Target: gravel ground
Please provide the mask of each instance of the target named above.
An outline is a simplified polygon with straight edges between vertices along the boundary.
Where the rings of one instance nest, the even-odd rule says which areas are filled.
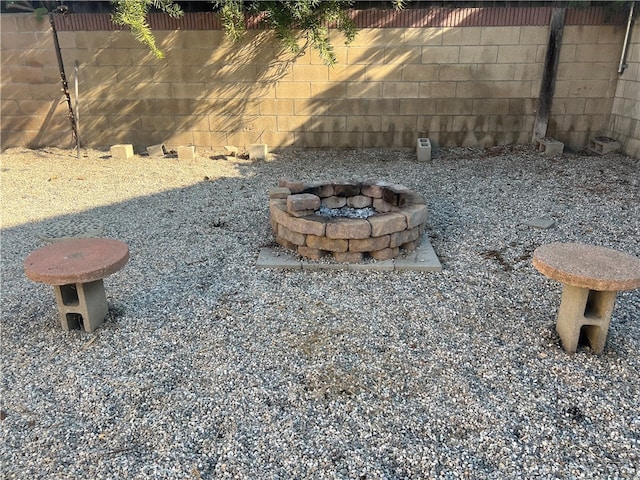
[[[419,163],[409,150],[283,151],[266,163],[206,155],[193,162],[142,157],[116,162],[106,152],[88,151],[78,160],[74,151],[10,149],[2,157],[1,471],[6,479],[177,479],[640,478],[640,290],[620,293],[603,355],[595,355],[584,345],[573,355],[564,354],[553,326],[562,288],[533,269],[530,258],[536,246],[555,241],[576,241],[608,246],[640,257],[640,160],[617,154],[598,156],[574,152],[550,159],[529,147],[501,147],[487,150],[455,149],[438,151],[431,163]],[[428,235],[443,265],[443,272],[297,271],[256,270],[258,249],[272,244],[266,192],[282,177],[309,180],[332,178],[372,178],[401,183],[424,195],[429,205]],[[132,254],[128,266],[105,280],[110,311],[105,324],[92,334],[60,329],[51,286],[31,282],[23,275],[23,258],[43,244],[36,233],[71,216],[104,222],[105,236],[126,241]],[[544,231],[523,224],[536,216],[553,219],[556,226]]]

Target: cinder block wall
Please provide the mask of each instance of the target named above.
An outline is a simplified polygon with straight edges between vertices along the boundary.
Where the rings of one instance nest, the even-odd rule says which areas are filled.
[[[59,37],[66,70],[71,86],[74,63],[80,63],[79,117],[80,133],[84,145],[102,147],[121,142],[132,143],[139,149],[163,141],[170,147],[192,143],[202,149],[216,150],[225,145],[245,146],[252,143],[266,143],[271,147],[413,147],[417,136],[428,136],[438,146],[484,146],[531,141],[549,31],[547,25],[395,28],[362,28],[353,44],[347,46],[337,33],[332,34],[339,64],[332,68],[324,65],[313,50],[296,56],[283,50],[270,32],[252,29],[240,44],[231,45],[220,30],[157,30],[156,35],[167,58],[158,61],[126,31],[59,31]],[[71,145],[65,103],[61,103],[60,84],[48,22],[38,24],[31,14],[2,15],[2,148],[14,145]],[[566,25],[548,134],[575,148],[583,148],[591,135],[607,133],[617,81],[617,64],[624,35],[623,25]]]
[[[0,19],[0,95],[1,145],[3,149],[12,146],[70,146],[72,142],[70,123],[67,116],[68,110],[61,94],[61,80],[50,26],[48,19],[38,22],[32,14],[1,14]]]
[[[619,76],[609,127],[610,136],[617,139],[622,143],[624,151],[629,155],[640,158],[640,24],[636,22],[628,49],[626,70]]]

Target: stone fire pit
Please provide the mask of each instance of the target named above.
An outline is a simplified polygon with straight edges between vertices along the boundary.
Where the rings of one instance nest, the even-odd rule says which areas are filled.
[[[420,243],[428,212],[425,200],[421,195],[401,185],[378,181],[334,181],[306,183],[288,180],[280,180],[278,188],[270,189],[270,219],[277,243],[285,247],[294,250],[301,256],[314,260],[330,254],[339,262],[354,263],[363,261],[366,255],[376,260],[388,260],[398,256],[401,249],[413,252]],[[343,217],[345,213],[357,218]]]

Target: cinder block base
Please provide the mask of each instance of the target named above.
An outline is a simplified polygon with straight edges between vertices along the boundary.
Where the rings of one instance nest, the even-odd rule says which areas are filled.
[[[154,145],[147,147],[146,151],[150,157],[163,157],[167,152],[167,150],[164,144],[157,144],[159,145]]]
[[[560,306],[558,314],[556,329],[561,339],[564,350],[569,353],[575,353],[582,333],[584,338],[588,341],[591,348],[595,353],[603,353],[617,292],[613,291],[597,291],[564,284]]]
[[[419,161],[431,161],[431,144],[429,138],[418,138],[417,141],[416,153]]]
[[[539,151],[544,153],[545,156],[549,156],[558,155],[563,153],[564,145],[563,143],[558,141],[551,138],[543,138],[541,139],[537,139],[539,146]]]
[[[177,151],[179,160],[195,160],[196,158],[196,147],[194,146],[178,146]]]
[[[266,144],[256,144],[252,145],[249,145],[249,156],[250,160],[266,160],[268,153],[268,148]]]
[[[103,323],[108,311],[106,296],[102,279],[93,282],[54,286],[55,294],[62,328],[66,330],[82,328],[87,332],[92,332]]]
[[[110,151],[111,156],[115,159],[118,159],[122,160],[127,159],[133,157],[134,153],[133,149],[133,145],[129,144],[120,144],[111,146]]]
[[[608,137],[595,137],[590,140],[589,150],[595,153],[602,155],[618,150],[620,148],[621,144],[613,139]]]

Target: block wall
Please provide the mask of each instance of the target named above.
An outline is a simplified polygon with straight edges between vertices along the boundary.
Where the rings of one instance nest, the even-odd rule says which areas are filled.
[[[623,150],[629,155],[640,158],[640,24],[636,22],[632,34],[626,59],[627,67],[619,77],[616,90],[611,118],[609,124],[609,135],[622,143]]]
[[[346,47],[338,32],[332,32],[338,63],[334,68],[324,65],[313,50],[296,56],[283,50],[270,32],[252,29],[240,44],[230,44],[220,30],[156,30],[156,36],[167,57],[158,61],[126,31],[59,31],[59,40],[71,88],[75,61],[79,63],[79,129],[84,146],[103,147],[122,142],[133,143],[137,149],[164,141],[170,148],[191,143],[204,150],[220,150],[225,144],[241,147],[254,143],[266,143],[271,147],[413,147],[417,136],[428,136],[438,146],[484,146],[531,141],[549,31],[547,24],[535,26],[492,26],[393,28],[361,28],[355,42]],[[40,24],[29,14],[2,14],[2,146],[72,145],[50,29],[46,21]],[[548,134],[575,148],[584,148],[590,135],[607,133],[616,90],[618,60],[625,29],[619,25],[565,26],[565,31]]]
[[[61,93],[61,80],[50,25],[46,19],[38,23],[32,14],[1,14],[0,19],[0,113],[1,127],[0,136],[2,148],[13,146],[71,146],[73,142],[66,101]]]

